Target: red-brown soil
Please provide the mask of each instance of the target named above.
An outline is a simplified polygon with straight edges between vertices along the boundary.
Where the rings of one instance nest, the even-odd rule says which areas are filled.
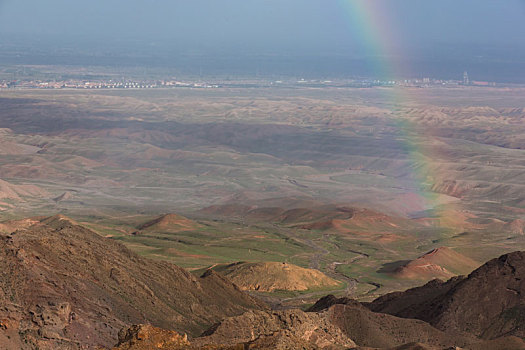
[[[480,264],[469,258],[447,247],[440,247],[428,252],[416,259],[409,262],[397,269],[394,275],[399,278],[431,280],[435,278],[448,279],[456,275],[468,274],[480,265]]]
[[[119,243],[102,237],[62,216],[55,216],[41,221],[31,226],[0,237],[0,320],[4,326],[0,327],[0,339],[7,349],[71,349],[101,345],[110,347],[116,343],[118,329],[130,324],[146,323],[195,335],[224,317],[239,314],[251,308],[261,309],[263,305],[238,289],[235,285],[212,271],[198,278],[170,263],[145,259],[133,253]]]

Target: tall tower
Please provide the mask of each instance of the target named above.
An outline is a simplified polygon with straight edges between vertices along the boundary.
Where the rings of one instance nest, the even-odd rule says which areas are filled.
[[[464,71],[463,76],[463,85],[469,85],[470,83],[467,71]]]

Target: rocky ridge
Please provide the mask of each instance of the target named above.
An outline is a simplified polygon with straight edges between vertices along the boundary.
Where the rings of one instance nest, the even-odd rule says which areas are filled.
[[[77,348],[114,345],[119,330],[127,325],[139,323],[150,323],[156,326],[197,335],[214,323],[228,316],[237,315],[251,309],[265,309],[264,305],[243,292],[232,283],[220,275],[210,272],[197,278],[185,270],[170,263],[145,259],[130,251],[120,243],[103,237],[63,216],[56,216],[44,219],[31,226],[0,236],[0,319],[3,325],[0,331],[0,340],[9,349],[39,348],[44,349],[73,349]]]

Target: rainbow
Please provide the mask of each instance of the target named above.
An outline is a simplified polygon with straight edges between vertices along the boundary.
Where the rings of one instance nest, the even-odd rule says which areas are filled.
[[[409,67],[403,65],[402,60],[395,59],[402,56],[397,50],[402,47],[403,37],[395,30],[399,27],[392,17],[388,15],[388,2],[382,2],[371,0],[336,0],[342,11],[338,11],[345,17],[345,22],[351,25],[350,32],[358,35],[354,38],[370,55],[369,61],[376,76],[380,77],[384,80],[393,80],[402,77],[406,77],[410,71]],[[402,108],[410,100],[414,100],[413,96],[409,99],[410,89],[396,86],[386,89],[393,110],[392,117],[395,124],[403,135],[404,145],[410,160],[414,187],[418,189],[417,194],[425,201],[424,208],[433,208],[438,219],[437,222],[445,229],[454,231],[462,230],[462,227],[457,227],[454,218],[458,213],[439,202],[441,196],[428,190],[431,173],[430,160],[435,156],[437,151],[430,146],[424,146],[422,142],[416,142],[419,138],[427,136],[418,131],[415,124],[401,114]]]

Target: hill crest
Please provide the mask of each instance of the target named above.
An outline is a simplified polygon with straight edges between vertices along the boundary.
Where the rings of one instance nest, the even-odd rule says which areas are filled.
[[[467,274],[479,266],[480,264],[448,247],[438,247],[405,264],[396,270],[394,274],[396,277],[408,279],[417,279],[430,280],[435,278],[448,279],[457,275]]]
[[[197,229],[202,226],[194,221],[183,216],[173,213],[167,213],[156,218],[141,225],[138,229],[141,231],[147,231],[170,232],[178,232],[192,230]]]
[[[247,262],[238,262],[224,266],[219,266],[214,268],[244,290],[272,292],[276,290],[301,291],[318,288],[338,287],[342,283],[327,276],[318,270],[304,268],[291,264],[282,262],[257,262],[253,263]]]

